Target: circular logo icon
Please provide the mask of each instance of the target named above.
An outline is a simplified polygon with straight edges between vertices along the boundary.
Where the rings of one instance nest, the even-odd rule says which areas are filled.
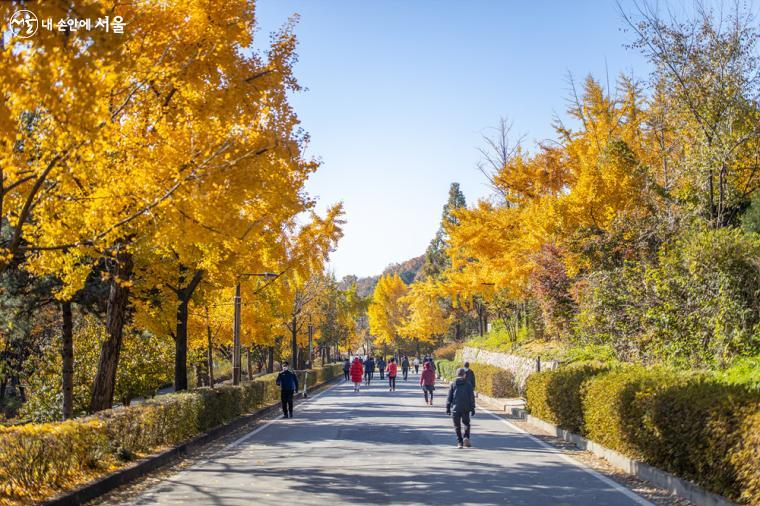
[[[20,38],[29,38],[35,35],[38,29],[38,18],[32,11],[26,10],[19,10],[14,12],[10,19],[10,28],[13,35]]]

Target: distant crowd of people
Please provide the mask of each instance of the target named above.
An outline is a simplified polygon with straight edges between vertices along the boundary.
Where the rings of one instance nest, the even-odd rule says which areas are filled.
[[[353,391],[359,393],[363,382],[368,388],[373,381],[375,370],[379,372],[380,380],[385,381],[387,376],[389,391],[395,393],[399,362],[403,381],[408,381],[410,367],[414,367],[414,374],[419,376],[418,380],[426,405],[433,406],[434,392],[436,388],[437,376],[435,361],[431,355],[425,355],[421,363],[417,356],[411,362],[407,356],[402,356],[400,361],[395,356],[386,361],[384,357],[365,356],[363,359],[357,356],[352,359],[346,358],[343,364],[344,380],[353,382]],[[471,416],[475,415],[475,396],[476,376],[469,366],[469,362],[465,362],[464,367],[457,369],[456,378],[450,383],[446,403],[446,414],[452,417],[458,448],[471,448]],[[293,418],[293,398],[299,387],[298,375],[289,369],[289,362],[283,362],[281,371],[276,378],[276,384],[280,387],[283,418]],[[422,373],[418,370],[422,364]]]
[[[471,418],[475,413],[475,390],[476,380],[474,372],[469,368],[469,363],[465,362],[463,367],[457,370],[457,378],[450,384],[446,402],[446,413],[452,417],[457,439],[457,448],[471,447],[470,435]],[[395,392],[399,360],[395,356],[386,361],[383,356],[374,357],[369,355],[361,359],[358,355],[351,360],[346,358],[343,364],[344,379],[353,383],[353,392],[360,392],[362,384],[370,386],[374,378],[374,373],[378,370],[381,382],[387,379],[390,392]],[[419,376],[418,380],[423,394],[425,405],[433,406],[434,392],[436,388],[437,374],[435,360],[431,355],[424,355],[421,361],[417,356],[411,362],[407,356],[402,356],[400,360],[401,372],[403,381],[408,381],[410,367],[414,367],[414,374]]]

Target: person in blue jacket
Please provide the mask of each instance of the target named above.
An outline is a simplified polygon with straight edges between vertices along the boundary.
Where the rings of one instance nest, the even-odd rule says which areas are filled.
[[[276,378],[276,383],[281,389],[281,399],[283,414],[283,418],[293,418],[293,399],[296,392],[298,391],[299,383],[297,375],[289,369],[289,364],[286,360],[283,364],[283,368]]]

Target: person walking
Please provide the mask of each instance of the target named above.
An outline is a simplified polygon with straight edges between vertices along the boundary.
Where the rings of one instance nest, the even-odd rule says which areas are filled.
[[[374,359],[370,356],[368,356],[364,363],[364,376],[366,385],[369,386],[374,374],[375,367],[375,363]]]
[[[401,364],[403,380],[407,382],[408,376],[410,363],[408,357],[405,355],[402,360]]]
[[[280,386],[281,390],[281,401],[283,414],[283,418],[292,418],[293,414],[293,401],[294,395],[298,388],[299,382],[296,374],[289,370],[289,364],[286,360],[282,365],[282,370],[278,375],[276,379],[276,385]]]
[[[436,375],[437,378],[437,376],[436,367],[435,362],[432,356],[432,354],[429,358],[428,362],[430,363],[431,368]]]
[[[446,408],[446,414],[452,416],[457,440],[457,448],[467,447],[471,447],[470,434],[470,430],[471,422],[470,417],[475,415],[475,401],[474,392],[471,385],[465,378],[466,372],[464,368],[457,369],[457,377],[450,387],[447,399]],[[464,433],[461,431],[464,425]]]
[[[377,367],[380,374],[380,379],[384,381],[384,376],[386,365],[387,365],[383,357],[378,357],[377,361],[376,362]]]
[[[346,358],[343,364],[344,381],[348,381],[350,378],[350,372],[351,364],[350,359]]]
[[[433,392],[435,389],[435,375],[432,370],[429,363],[426,362],[424,365],[422,375],[421,373],[419,383],[422,388],[424,395],[426,404],[433,406]]]
[[[354,392],[359,392],[360,386],[362,381],[363,373],[363,369],[362,364],[359,357],[355,357],[353,362],[350,368],[350,374],[351,380],[354,385]]]
[[[395,392],[396,384],[397,369],[396,358],[391,358],[389,363],[387,366],[388,377],[389,383],[389,389],[391,392]]]
[[[413,361],[414,371],[415,369],[415,374],[419,374],[419,370],[420,362],[418,357],[415,357]]]
[[[465,374],[465,378],[471,385],[474,392],[476,389],[476,380],[474,372],[470,369],[470,365],[468,361],[464,363]]]

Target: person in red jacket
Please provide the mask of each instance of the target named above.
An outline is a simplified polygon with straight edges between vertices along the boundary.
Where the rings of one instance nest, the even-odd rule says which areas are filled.
[[[420,384],[423,390],[424,395],[426,404],[433,405],[433,392],[435,388],[435,374],[430,363],[426,361],[424,364],[422,373],[420,376]],[[427,399],[429,394],[429,400]]]
[[[355,357],[352,364],[350,368],[350,374],[351,380],[354,384],[354,391],[358,393],[363,377],[363,367],[361,362],[359,358]]]
[[[398,369],[395,358],[391,358],[387,366],[386,370],[388,373],[390,391],[395,391],[396,382],[396,378]]]

